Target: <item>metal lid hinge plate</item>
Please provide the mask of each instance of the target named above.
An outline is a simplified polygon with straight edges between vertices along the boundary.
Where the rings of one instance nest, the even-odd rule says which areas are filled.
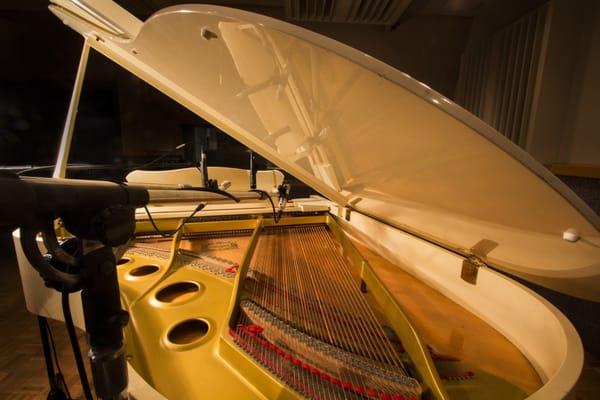
[[[461,278],[465,281],[471,284],[475,285],[477,281],[478,272],[480,268],[487,266],[479,257],[475,256],[471,256],[463,260],[461,272]]]

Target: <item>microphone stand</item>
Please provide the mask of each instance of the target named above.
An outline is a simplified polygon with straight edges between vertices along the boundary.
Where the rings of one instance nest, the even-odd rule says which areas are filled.
[[[146,187],[98,181],[23,177],[4,171],[0,171],[0,191],[11,195],[0,196],[0,227],[20,228],[22,249],[29,263],[38,271],[48,287],[63,293],[63,311],[74,351],[78,347],[68,304],[68,294],[81,290],[85,327],[90,347],[89,355],[96,397],[102,400],[124,400],[128,398],[127,388],[128,380],[123,333],[123,328],[129,321],[129,314],[121,308],[120,295],[113,248],[125,245],[135,234],[135,209],[144,207],[149,203],[151,194]],[[73,235],[78,252],[69,251],[67,243],[59,244],[53,222],[60,217],[66,230]],[[55,387],[53,378],[54,373],[47,340],[47,330],[41,329],[42,339],[47,362],[47,370],[53,395]],[[76,350],[76,360],[86,399],[92,400],[82,361]],[[216,193],[236,201],[241,200],[219,188],[189,188],[189,190]],[[37,241],[38,233],[42,235],[47,254],[42,255]],[[56,395],[48,399],[61,400],[60,393]]]
[[[129,315],[121,307],[115,257],[111,248],[125,244],[135,233],[135,208],[145,206],[149,200],[149,193],[146,189],[105,182],[82,181],[65,179],[20,178],[13,174],[0,173],[0,190],[14,196],[4,196],[0,202],[0,226],[21,228],[21,244],[24,253],[30,263],[40,274],[47,286],[63,293],[63,302],[67,294],[81,290],[84,319],[90,346],[89,356],[97,399],[108,400],[123,400],[128,398],[127,388],[128,380],[123,334],[123,327],[128,323]],[[53,224],[56,218],[61,218],[66,229],[74,235],[83,251],[77,255],[70,254],[58,242]],[[62,307],[72,340],[74,331],[67,298]],[[38,232],[42,235],[48,254],[42,256],[37,241]],[[84,388],[88,385],[84,380],[85,370],[79,362],[78,367]],[[47,336],[42,333],[45,354],[48,355]],[[48,368],[49,379],[53,374],[53,368]],[[91,399],[91,392],[87,389],[86,398]],[[71,342],[75,350],[76,340]]]

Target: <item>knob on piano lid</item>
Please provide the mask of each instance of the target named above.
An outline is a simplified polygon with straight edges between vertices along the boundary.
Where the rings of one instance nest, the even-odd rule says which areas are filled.
[[[574,228],[569,228],[563,232],[563,239],[566,241],[571,242],[575,242],[579,240],[580,238],[580,234],[578,230]]]

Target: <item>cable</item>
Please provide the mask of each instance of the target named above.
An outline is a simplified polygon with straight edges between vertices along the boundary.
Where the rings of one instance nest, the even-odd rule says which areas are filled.
[[[251,189],[248,191],[253,192],[255,192],[261,194],[262,196],[266,196],[269,201],[271,205],[273,214],[274,222],[277,224],[281,218],[282,214],[283,213],[280,213],[276,212],[275,206],[271,196],[269,193],[263,190],[259,189]]]
[[[69,301],[69,292],[62,292],[61,301],[64,318],[75,359],[77,368],[79,374],[84,396],[86,400],[93,400],[93,399],[81,353],[74,326],[71,313]]]
[[[23,227],[21,229],[21,244],[24,253],[27,259],[34,268],[43,276],[46,281],[56,282],[60,284],[61,289],[75,291],[81,289],[81,276],[67,273],[55,268],[41,255],[36,239],[40,229]],[[55,235],[54,231],[46,231],[44,235]]]
[[[213,193],[221,195],[230,199],[238,203],[242,200],[241,199],[226,191],[218,188],[206,187],[186,186],[181,189],[176,189],[179,190],[193,191]]]
[[[166,238],[172,237],[174,235],[180,230],[182,229],[184,225],[188,223],[191,218],[198,212],[202,210],[206,205],[206,203],[200,203],[190,215],[183,220],[176,230],[170,233],[166,233],[160,230],[157,226],[150,212],[145,205],[144,208],[151,224],[157,233]]]
[[[52,332],[50,326],[44,318],[44,325],[49,337],[50,345],[53,355],[55,365],[57,369],[57,377],[59,381],[62,385],[68,400],[72,400],[68,387],[61,369],[59,359],[56,350],[56,348]]]

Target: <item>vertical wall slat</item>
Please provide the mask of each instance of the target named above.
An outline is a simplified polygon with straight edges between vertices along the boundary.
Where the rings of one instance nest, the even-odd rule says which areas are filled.
[[[527,132],[529,128],[529,121],[528,117],[531,111],[535,88],[536,74],[541,51],[542,51],[542,41],[546,24],[548,5],[542,7],[543,12],[539,12],[535,21],[535,29],[534,38],[532,44],[532,56],[530,62],[530,67],[523,118],[521,128],[522,135],[520,138],[519,144],[521,147],[525,147],[527,142]]]
[[[495,88],[495,98],[493,112],[491,121],[494,127],[499,128],[501,108],[502,108],[502,102],[504,98],[504,87],[506,83],[505,79],[507,68],[507,64],[505,61],[505,57],[507,52],[508,42],[508,36],[505,30],[499,34],[499,42],[497,62],[498,67],[496,69],[498,72],[495,78],[496,83]]]
[[[518,39],[516,26],[513,25],[508,28],[506,33],[508,40],[505,56],[503,61],[506,67],[506,74],[501,78],[504,82],[504,91],[502,94],[500,111],[499,112],[499,118],[498,129],[510,138],[510,132],[506,131],[507,122],[510,117],[509,112],[512,93],[515,67],[517,63],[516,58],[515,50]]]
[[[503,130],[513,142],[518,135],[513,128],[517,112],[516,109],[518,105],[517,102],[518,95],[523,89],[519,78],[521,74],[522,67],[525,62],[525,56],[523,51],[524,45],[524,39],[526,36],[526,24],[527,20],[521,20],[515,25],[513,29],[515,33],[515,39],[512,50],[514,56],[512,64],[513,64],[511,80],[511,87],[510,94],[508,98],[508,106],[505,117],[505,123]]]
[[[482,93],[479,93],[478,98],[477,107],[478,115],[483,115],[484,111],[485,100],[484,93],[487,89],[488,82],[487,78],[489,73],[490,63],[489,59],[490,57],[490,50],[488,46],[481,46],[481,61],[480,76],[479,80],[481,83],[481,89]]]
[[[541,50],[541,37],[544,29],[547,6],[542,6],[478,44],[467,49],[462,56],[455,101],[494,127],[515,143],[524,146],[526,141],[530,109],[531,111],[539,58]]]
[[[527,89],[527,73],[530,68],[529,63],[533,55],[531,43],[535,27],[535,19],[529,19],[525,20],[523,25],[524,33],[521,41],[522,47],[520,71],[517,84],[520,89],[517,94],[515,101],[514,117],[511,124],[511,140],[516,143],[519,143],[522,133],[520,129],[521,121],[523,117],[523,111],[525,106],[524,101]]]

